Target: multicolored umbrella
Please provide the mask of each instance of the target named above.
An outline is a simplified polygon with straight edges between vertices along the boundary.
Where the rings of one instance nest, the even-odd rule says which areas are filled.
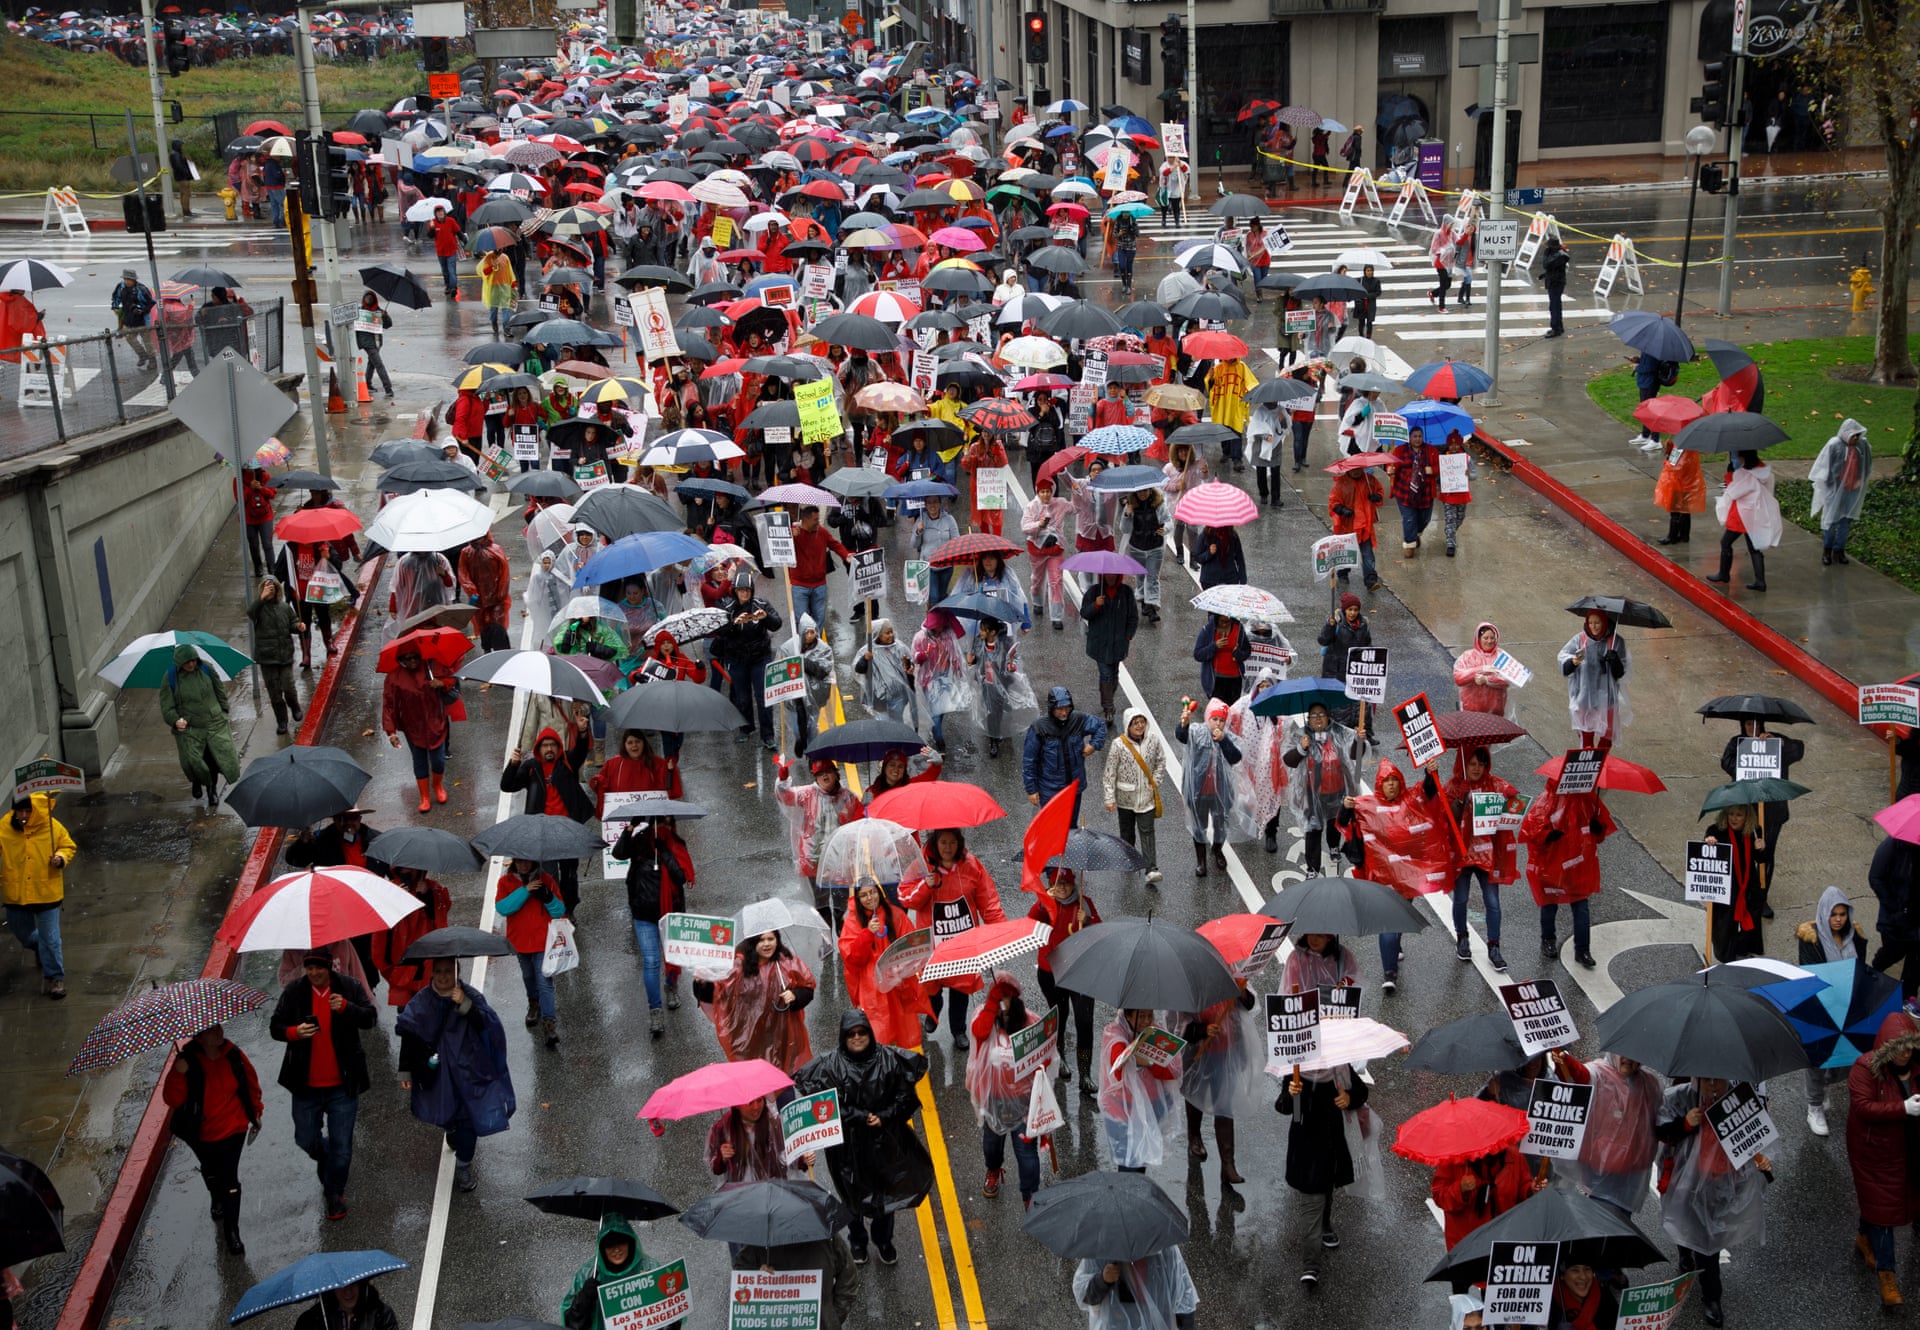
[[[921,971],[921,980],[928,982],[977,975],[1019,955],[1035,952],[1047,944],[1052,932],[1050,924],[1022,916],[997,923],[984,923],[936,943],[931,958]]]
[[[1901,1006],[1901,988],[1896,981],[1855,959],[1804,966],[1809,977],[1758,986],[1750,990],[1775,1005],[1795,1028],[1813,1066],[1832,1069],[1850,1067],[1856,1059],[1871,1051],[1881,1023]]]
[[[252,663],[251,659],[213,634],[192,630],[172,630],[140,636],[130,643],[110,662],[99,671],[100,678],[121,688],[158,688],[166,685],[175,668],[173,654],[176,646],[187,645],[193,648],[204,666],[224,681],[229,681]]]
[[[1191,600],[1192,607],[1204,612],[1238,620],[1277,623],[1293,622],[1294,618],[1277,596],[1261,588],[1243,584],[1220,584],[1203,590]]]
[[[1429,399],[1454,399],[1489,391],[1492,386],[1492,378],[1484,369],[1467,363],[1445,360],[1420,366],[1408,374],[1404,382],[1407,389]]]
[[[932,552],[928,560],[932,568],[951,568],[966,565],[985,554],[998,554],[1004,558],[1022,553],[1019,546],[1001,536],[984,532],[972,532],[955,537],[945,542]]]
[[[92,1029],[72,1063],[68,1075],[103,1069],[147,1050],[177,1043],[257,1008],[267,1000],[265,995],[242,983],[230,979],[198,978],[153,988],[112,1011]]]
[[[1207,481],[1188,490],[1175,505],[1174,517],[1178,521],[1201,527],[1231,527],[1251,522],[1258,517],[1259,509],[1254,499],[1235,486],[1218,481]]]
[[[919,392],[903,384],[885,382],[871,384],[859,390],[852,399],[854,406],[868,411],[907,414],[916,414],[925,410],[927,401]]]
[[[1530,1129],[1527,1112],[1496,1102],[1476,1098],[1465,1100],[1451,1098],[1415,1114],[1399,1126],[1392,1152],[1417,1163],[1435,1167],[1468,1161],[1503,1152],[1526,1137]]]
[[[400,919],[423,908],[423,902],[409,892],[364,869],[342,866],[284,875],[259,890],[235,912],[217,935],[237,951],[305,949],[388,929]]]
[[[1117,456],[1144,451],[1155,443],[1156,437],[1151,430],[1129,425],[1106,425],[1091,431],[1081,438],[1077,446],[1086,452],[1109,456]]]
[[[987,397],[962,410],[962,415],[977,428],[989,432],[1012,432],[1030,428],[1035,422],[1035,417],[1022,405],[1009,399],[997,397]]]
[[[1056,342],[1046,337],[1029,335],[1011,339],[999,351],[999,358],[1007,364],[1037,370],[1048,370],[1066,365],[1068,358],[1066,351]]]

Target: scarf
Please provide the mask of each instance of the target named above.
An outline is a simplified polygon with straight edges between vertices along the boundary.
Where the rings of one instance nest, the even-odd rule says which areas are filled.
[[[1757,925],[1749,906],[1749,889],[1753,868],[1753,841],[1750,835],[1742,833],[1729,836],[1732,852],[1733,876],[1736,888],[1733,897],[1734,918],[1738,930],[1742,932],[1754,931]]]

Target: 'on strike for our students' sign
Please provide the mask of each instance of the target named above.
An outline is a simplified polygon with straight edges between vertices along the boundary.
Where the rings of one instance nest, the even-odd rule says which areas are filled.
[[[1706,1106],[1706,1116],[1730,1163],[1736,1168],[1744,1166],[1779,1141],[1779,1135],[1762,1099],[1749,1083],[1740,1082],[1733,1085],[1727,1094],[1714,1104]]]
[[[1438,758],[1445,750],[1445,742],[1438,733],[1433,711],[1426,694],[1423,692],[1393,708],[1393,713],[1405,740],[1410,757],[1415,766],[1423,768]]]
[[[1345,694],[1348,698],[1378,705],[1385,703],[1388,668],[1388,649],[1383,647],[1355,647],[1348,650]]]
[[[1524,1053],[1528,1057],[1577,1042],[1579,1035],[1571,1016],[1553,981],[1536,980],[1518,984],[1501,985],[1499,991]]]
[[[1520,1243],[1495,1241],[1491,1243],[1484,1314],[1487,1325],[1545,1325],[1549,1323],[1560,1245],[1557,1241]]]
[[[1732,904],[1732,848],[1730,844],[1689,841],[1686,848],[1687,854],[1683,897],[1687,900],[1727,905]]]
[[[1270,994],[1265,998],[1268,1036],[1268,1070],[1278,1075],[1287,1075],[1292,1067],[1310,1059],[1319,1051],[1320,1018],[1318,990],[1294,994]]]
[[[1529,1132],[1520,1145],[1521,1153],[1550,1158],[1578,1159],[1584,1138],[1593,1096],[1593,1086],[1567,1083],[1541,1078],[1532,1082],[1528,1107]]]

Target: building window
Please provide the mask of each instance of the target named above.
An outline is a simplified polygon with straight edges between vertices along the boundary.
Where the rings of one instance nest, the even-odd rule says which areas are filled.
[[[1238,120],[1239,111],[1253,98],[1267,98],[1284,102],[1288,95],[1289,53],[1289,25],[1284,23],[1202,26],[1196,34],[1196,67],[1193,80],[1201,129],[1199,151],[1203,158],[1192,163],[1196,170],[1216,164],[1243,165],[1253,163],[1256,120]]]
[[[1553,8],[1545,11],[1542,59],[1539,147],[1546,149],[1657,141],[1662,138],[1669,26],[1667,3]]]
[[[1084,99],[1091,109],[1087,123],[1098,123],[1096,118],[1101,99],[1100,31],[1101,27],[1099,20],[1088,16],[1085,20],[1086,61],[1087,82],[1084,92]]]
[[[1058,35],[1059,86],[1052,94],[1056,100],[1064,100],[1072,96],[1071,66],[1072,66],[1070,12],[1057,4],[1054,8],[1054,21],[1052,26]]]

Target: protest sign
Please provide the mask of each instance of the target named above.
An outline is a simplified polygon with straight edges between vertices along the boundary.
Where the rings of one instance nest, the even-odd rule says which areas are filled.
[[[1543,979],[1517,984],[1501,985],[1499,989],[1523,1052],[1528,1057],[1573,1044],[1580,1036],[1555,982]]]
[[[1445,744],[1439,735],[1431,706],[1424,692],[1393,708],[1393,714],[1405,740],[1409,755],[1415,766],[1423,768],[1438,758],[1445,750]]]
[[[937,375],[938,361],[931,351],[923,349],[914,351],[911,362],[910,383],[914,390],[929,398],[934,395]],[[926,329],[931,332],[936,330]]]
[[[849,569],[850,595],[854,603],[881,598],[885,594],[886,582],[885,557],[882,548],[854,551]]]
[[[1104,388],[1109,376],[1110,358],[1105,351],[1092,350],[1086,353],[1083,358],[1083,370],[1080,382],[1098,388]]]
[[[511,432],[512,457],[516,460],[527,461],[537,461],[539,457],[539,427],[535,425],[514,425]]]
[[[978,467],[974,473],[974,508],[984,511],[1003,510],[1007,507],[1007,485],[1008,469],[1004,467]]]
[[[1360,565],[1360,551],[1357,537],[1353,532],[1328,536],[1314,542],[1312,549],[1313,572],[1316,579],[1324,579],[1337,571],[1355,568]]]
[[[1320,1046],[1320,1001],[1318,989],[1303,993],[1266,995],[1265,1002],[1268,1040],[1267,1071],[1282,1076],[1289,1074],[1292,1068],[1317,1054]]]
[[[1250,979],[1261,972],[1280,948],[1291,930],[1291,923],[1275,920],[1264,926],[1260,935],[1246,957],[1230,966],[1236,978]]]
[[[796,656],[773,659],[764,665],[764,704],[769,707],[790,701],[802,701],[807,695],[802,656]]]
[[[762,530],[762,549],[767,567],[792,568],[796,563],[791,514],[781,510],[768,510],[757,516]]]
[[[845,1140],[837,1089],[829,1089],[813,1094],[795,1098],[780,1108],[780,1123],[785,1144],[784,1162],[790,1166],[806,1153],[842,1144]]]
[[[719,213],[714,217],[711,227],[711,236],[717,249],[724,250],[731,247],[734,225],[732,218],[725,213]]]
[[[1503,648],[1495,657],[1492,663],[1493,672],[1508,680],[1513,687],[1524,687],[1532,678],[1532,671]]]
[[[1659,1283],[1632,1287],[1622,1290],[1619,1297],[1615,1330],[1670,1330],[1696,1278],[1695,1274],[1689,1273]]]
[[[85,790],[85,776],[82,768],[47,758],[41,758],[15,768],[14,777],[13,801],[18,802],[36,794],[52,794],[69,791],[81,792]]]
[[[1329,1020],[1353,1018],[1360,1014],[1361,990],[1357,985],[1322,985],[1317,988],[1322,1023]]]
[[[1128,170],[1128,154],[1123,150],[1116,149],[1109,154],[1102,176],[1101,189],[1107,192],[1116,192],[1125,189]]]
[[[1532,1081],[1528,1106],[1529,1132],[1519,1146],[1522,1153],[1549,1158],[1578,1159],[1584,1138],[1594,1093],[1592,1085],[1563,1083],[1543,1077]]]
[[[1595,790],[1606,756],[1606,749],[1577,749],[1567,751],[1557,786],[1558,792],[1563,795],[1588,794]]]
[[[770,1270],[755,1268],[732,1271],[727,1330],[818,1330],[821,1325],[823,1274],[821,1270]]]
[[[1687,844],[1683,899],[1721,905],[1731,905],[1733,896],[1732,848],[1730,844],[1689,840]]]
[[[658,924],[664,963],[710,973],[716,969],[725,973],[735,958],[735,923],[730,917],[679,913],[669,913],[661,916]]]
[[[930,562],[923,560],[908,560],[903,563],[903,587],[905,599],[911,604],[924,604],[928,602],[930,591]]]
[[[1351,699],[1378,705],[1385,703],[1388,670],[1388,649],[1384,647],[1355,647],[1347,650],[1346,696]]]
[[[803,271],[803,292],[809,299],[830,299],[832,295],[834,272],[831,266],[824,264],[807,264]]]
[[[626,298],[632,312],[633,324],[639,336],[644,357],[651,360],[677,356],[680,350],[669,313],[664,288],[650,287],[631,292]]]
[[[943,901],[935,900],[930,903],[931,913],[931,927],[936,942],[958,936],[973,929],[978,922],[970,903],[965,897]]]
[[[1782,740],[1770,736],[1761,738],[1744,737],[1737,740],[1735,780],[1783,779]]]
[[[1377,444],[1395,445],[1409,441],[1409,424],[1404,417],[1392,412],[1376,412],[1373,417],[1374,433]]]
[[[1313,309],[1287,309],[1284,314],[1284,331],[1288,336],[1311,334],[1314,327],[1315,316]]]
[[[838,437],[844,429],[833,396],[833,379],[824,377],[817,380],[792,384],[793,400],[799,412],[803,441],[818,442]]]
[[[1294,248],[1294,242],[1284,226],[1273,224],[1264,234],[1262,242],[1266,252],[1271,257],[1279,257]]]
[[[1518,830],[1530,801],[1523,795],[1506,796],[1497,791],[1471,791],[1471,836],[1484,837]]]
[[[916,981],[932,955],[934,939],[930,928],[921,928],[903,934],[884,949],[876,961],[875,984],[880,991],[892,991],[904,982]]]
[[[1444,495],[1470,495],[1470,468],[1471,458],[1465,453],[1441,454],[1438,459],[1438,489]]]
[[[646,804],[666,797],[664,790],[610,792],[603,798],[600,833],[603,844],[603,880],[624,881],[628,870],[628,861],[614,857],[613,849],[628,822],[647,819]]]
[[[603,1330],[657,1330],[686,1318],[690,1309],[687,1273],[684,1259],[670,1264],[600,1284],[597,1291]]]
[[[1186,125],[1182,122],[1162,122],[1159,126],[1159,135],[1166,156],[1184,158],[1188,155],[1186,132]]]
[[[1735,1169],[1742,1167],[1778,1143],[1780,1136],[1763,1100],[1749,1083],[1736,1081],[1724,1097],[1705,1108],[1705,1114],[1729,1161]]]
[[[1868,685],[1858,687],[1858,720],[1862,725],[1881,724],[1903,725],[1912,728],[1920,728],[1920,687],[1893,685]]]
[[[1061,1015],[1060,1008],[1054,1007],[1029,1025],[1009,1035],[1014,1060],[1013,1073],[1016,1080],[1024,1078],[1038,1070],[1057,1046]]]
[[[1186,1044],[1179,1036],[1158,1027],[1150,1026],[1136,1038],[1131,1053],[1151,1067],[1170,1067],[1176,1065]]]
[[[1548,1325],[1551,1316],[1560,1242],[1522,1242],[1491,1242],[1484,1312],[1487,1325]]]

